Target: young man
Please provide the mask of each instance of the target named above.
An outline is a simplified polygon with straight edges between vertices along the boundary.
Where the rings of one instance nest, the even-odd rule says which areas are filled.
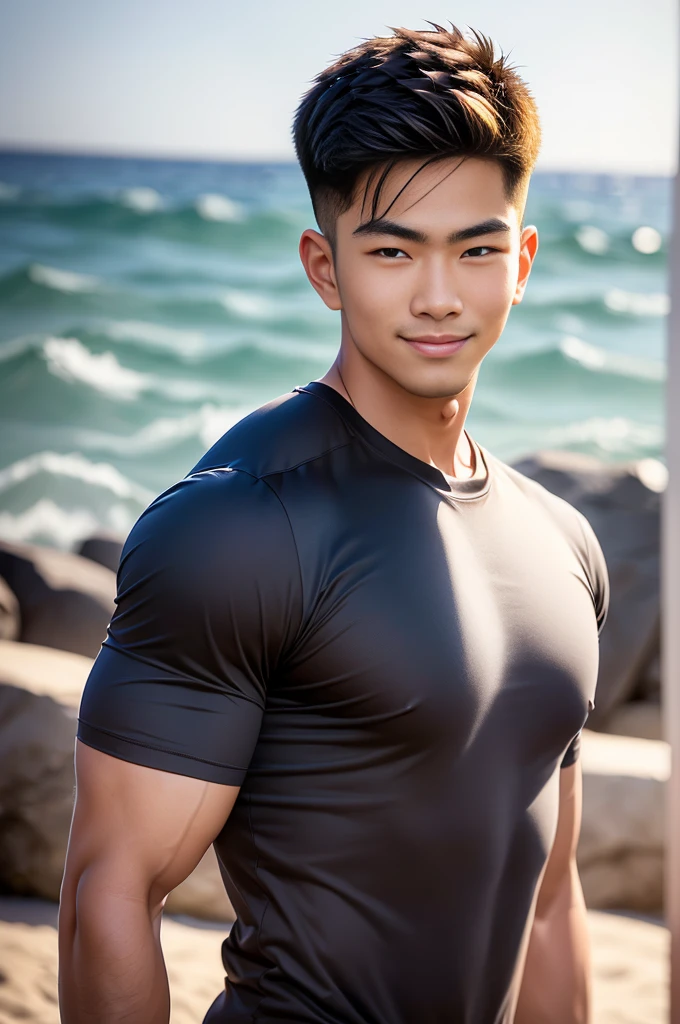
[[[540,133],[535,105],[525,85],[485,37],[435,28],[366,41],[321,74],[296,113],[295,140],[321,231],[305,230],[299,250],[310,282],[328,306],[342,312],[338,359],[324,377],[270,402],[228,431],[187,477],[155,500],[132,529],[121,559],[117,610],[82,697],[76,750],[77,792],[60,912],[60,999],[63,1024],[166,1024],[170,1003],[159,935],[164,898],[190,872],[213,841],[237,918],[221,949],[228,979],[204,1020],[210,1024],[510,1024],[574,1024],[588,1020],[589,990],[585,909],[574,858],[580,819],[579,733],[595,700],[599,631],[609,602],[606,566],[594,533],[580,512],[498,460],[463,429],[482,360],[501,336],[510,308],[522,299],[538,244],[536,228],[521,223]]]

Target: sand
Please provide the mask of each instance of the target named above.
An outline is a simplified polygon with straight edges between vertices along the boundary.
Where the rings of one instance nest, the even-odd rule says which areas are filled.
[[[627,914],[590,911],[588,915],[593,947],[594,1001],[593,1024],[667,1024],[668,932],[659,921]],[[56,905],[47,901],[0,897],[0,1024],[58,1024]],[[203,922],[187,917],[166,915],[163,920],[162,939],[172,996],[171,1024],[201,1024],[202,1016],[223,985],[220,945],[227,926]]]

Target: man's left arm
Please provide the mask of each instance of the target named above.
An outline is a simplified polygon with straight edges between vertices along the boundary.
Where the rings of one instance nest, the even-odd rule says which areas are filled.
[[[540,885],[516,1011],[515,1024],[589,1024],[591,999],[590,950],[585,902],[576,864],[576,851],[581,821],[582,789],[582,772],[580,759],[560,770],[559,814],[556,835]]]

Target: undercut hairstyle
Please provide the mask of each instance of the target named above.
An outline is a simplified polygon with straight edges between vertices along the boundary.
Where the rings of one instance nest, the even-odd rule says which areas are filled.
[[[503,54],[496,56],[492,40],[473,29],[469,39],[452,23],[450,31],[431,21],[432,31],[392,28],[393,36],[372,38],[349,50],[318,75],[296,111],[293,128],[295,150],[307,183],[317,223],[334,246],[335,220],[358,198],[357,185],[363,179],[362,219],[370,190],[369,220],[378,220],[388,212],[378,208],[387,178],[398,160],[424,158],[416,173],[429,164],[450,157],[474,157],[496,160],[502,169],[506,196],[512,204],[522,205],[540,148],[541,130],[537,108],[529,88]]]

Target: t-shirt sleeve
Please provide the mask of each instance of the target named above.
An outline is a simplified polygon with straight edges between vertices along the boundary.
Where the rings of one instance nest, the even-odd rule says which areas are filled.
[[[594,610],[599,638],[608,616],[610,597],[610,585],[607,567],[603,552],[594,530],[585,516],[579,512],[578,516],[580,520],[584,536],[585,566],[593,597]],[[568,767],[574,763],[580,755],[581,739],[582,730],[579,730],[567,749],[560,766],[562,768]]]
[[[241,785],[258,738],[269,682],[293,645],[302,621],[302,595],[297,551],[286,512],[269,484],[238,470],[220,469],[191,474],[157,498],[136,522],[124,546],[118,572],[116,607],[107,635],[86,682],[80,704],[77,735],[81,741],[104,752],[141,765],[224,784]]]

